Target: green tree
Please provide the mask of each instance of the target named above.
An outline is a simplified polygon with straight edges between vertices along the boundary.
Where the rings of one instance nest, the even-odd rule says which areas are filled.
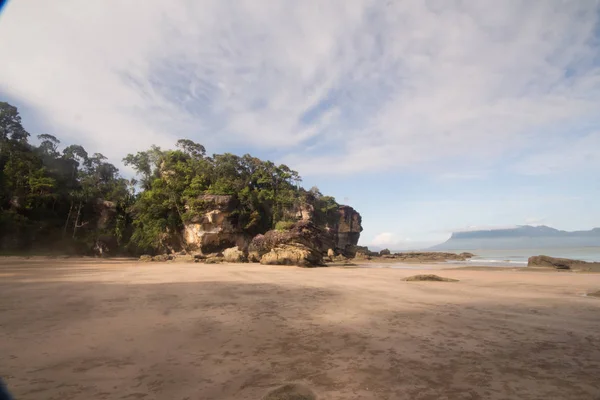
[[[127,180],[121,176],[117,168],[101,153],[89,153],[81,145],[67,144],[61,152],[61,140],[50,134],[38,134],[39,146],[28,143],[30,135],[23,127],[17,107],[0,101],[0,249],[55,248],[72,248],[79,252],[88,252],[106,238],[114,238],[120,250],[134,252],[160,252],[178,250],[182,245],[182,232],[186,223],[207,211],[204,195],[227,195],[232,197],[231,223],[250,236],[272,229],[290,229],[299,207],[311,205],[315,208],[315,220],[320,224],[334,224],[338,206],[333,197],[323,196],[317,188],[306,191],[300,187],[301,179],[298,173],[287,166],[265,161],[247,154],[240,156],[230,153],[207,155],[205,147],[188,139],[178,140],[174,150],[164,150],[157,146],[127,155],[122,161],[135,171],[138,179]]]
[[[105,157],[97,153],[90,157],[83,147],[78,145],[69,145],[60,153],[60,141],[54,135],[44,134],[37,136],[40,142],[37,147],[28,142],[29,134],[22,126],[17,108],[7,103],[0,103],[0,250],[4,248],[25,249],[31,246],[52,248],[59,240],[61,246],[78,248],[84,252],[89,250],[100,234],[119,235],[122,242],[127,240],[127,231],[122,222],[117,233],[115,224],[111,224],[107,232],[99,232],[99,220],[103,211],[97,206],[104,201],[117,204],[117,219],[128,222],[127,207],[132,201],[132,194],[128,187],[128,182],[120,176],[116,167],[108,162]]]
[[[17,142],[26,142],[30,135],[23,127],[21,123],[21,118],[18,112],[17,108],[5,102],[0,102],[0,141],[3,142],[10,140]]]

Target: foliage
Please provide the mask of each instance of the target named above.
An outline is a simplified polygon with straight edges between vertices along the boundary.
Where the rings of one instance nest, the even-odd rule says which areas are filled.
[[[136,245],[148,251],[152,249],[165,250],[176,241],[176,237],[183,228],[183,224],[206,211],[202,195],[229,195],[235,198],[236,207],[232,213],[233,219],[240,229],[253,236],[275,227],[277,223],[285,218],[286,211],[302,202],[301,190],[298,185],[301,180],[297,172],[284,165],[276,165],[269,161],[264,161],[247,154],[241,157],[230,153],[218,154],[207,157],[203,146],[188,140],[179,140],[177,146],[182,150],[163,150],[154,146],[146,151],[130,154],[123,160],[126,165],[130,165],[139,174],[144,190],[133,207],[135,229],[132,239]]]
[[[320,192],[318,188],[314,187],[304,194],[305,202],[314,205],[315,222],[319,225],[327,225],[332,226],[337,223],[339,216],[338,212],[339,204],[336,202],[334,197],[329,196],[325,196]]]
[[[294,226],[295,222],[296,221],[284,220],[282,221],[278,221],[275,225],[275,229],[279,231],[285,231],[290,229]]]
[[[38,134],[39,145],[29,144],[30,134],[23,128],[17,108],[7,103],[0,102],[0,250],[28,249],[60,245],[90,251],[110,239],[115,241],[120,252],[155,253],[174,250],[181,246],[181,236],[185,223],[208,211],[203,195],[230,195],[235,206],[231,211],[232,222],[250,236],[276,229],[289,229],[299,208],[309,206],[313,208],[316,222],[323,225],[335,223],[338,205],[333,197],[323,196],[316,188],[306,191],[300,187],[301,178],[298,173],[287,166],[261,160],[248,154],[241,156],[230,153],[207,155],[204,146],[187,139],[178,140],[175,150],[164,150],[157,146],[126,156],[122,161],[135,171],[138,179],[127,180],[120,175],[118,169],[99,153],[88,153],[81,145],[73,144],[61,148],[61,140],[50,134]]]
[[[61,154],[59,150],[60,141],[52,135],[44,134],[38,136],[40,143],[37,147],[29,143],[30,134],[23,128],[17,108],[0,101],[0,251],[28,250],[33,246],[51,249],[59,242],[62,247],[91,249],[100,236],[114,234],[127,242],[126,231],[121,222],[118,233],[112,231],[118,228],[99,225],[103,210],[97,206],[99,198],[116,204],[120,214],[117,219],[127,220],[125,208],[133,199],[126,180],[120,176],[116,167],[108,162],[102,154],[95,154],[90,157],[83,147],[76,145],[67,146]]]

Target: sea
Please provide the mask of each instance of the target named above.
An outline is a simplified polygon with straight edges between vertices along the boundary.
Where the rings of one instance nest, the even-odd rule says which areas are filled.
[[[472,258],[465,261],[448,261],[444,263],[439,263],[435,265],[430,264],[426,267],[413,264],[400,263],[396,264],[391,263],[371,264],[367,267],[376,268],[422,269],[439,269],[461,266],[516,267],[526,267],[529,256],[541,255],[545,255],[553,257],[574,259],[591,262],[600,262],[600,247],[582,247],[580,248],[566,248],[518,249],[484,250],[462,249],[444,250],[444,252],[461,253],[465,251],[476,255]]]
[[[526,266],[529,256],[544,255],[553,257],[574,259],[591,262],[600,262],[600,247],[582,247],[578,248],[546,248],[518,249],[512,250],[508,249],[496,250],[464,250],[458,249],[446,251],[456,253],[469,252],[476,255],[467,261],[455,262],[447,262],[453,264],[487,266],[499,266],[503,267],[510,266],[517,267],[522,266]]]
[[[458,253],[467,252],[475,254],[476,256],[466,261],[448,261],[448,264],[471,265],[497,267],[523,267],[527,266],[527,259],[532,256],[538,256],[542,254],[550,257],[569,258],[576,260],[600,262],[600,247],[573,247],[569,248],[522,249],[509,250],[505,249],[499,250],[463,250],[459,249],[451,250],[444,250],[453,253]]]

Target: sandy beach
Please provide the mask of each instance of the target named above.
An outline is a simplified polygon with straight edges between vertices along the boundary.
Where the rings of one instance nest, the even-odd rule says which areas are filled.
[[[270,389],[286,382],[301,382],[311,387],[321,399],[498,399],[548,399],[591,400],[600,399],[600,298],[586,297],[586,293],[600,290],[600,274],[497,270],[442,270],[433,272],[460,282],[403,282],[402,278],[419,273],[416,269],[321,268],[309,269],[251,264],[209,265],[73,259],[31,259],[7,258],[0,260],[0,373],[17,399],[259,399]]]

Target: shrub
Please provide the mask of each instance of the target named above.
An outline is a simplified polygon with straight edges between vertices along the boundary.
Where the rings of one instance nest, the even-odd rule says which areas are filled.
[[[295,222],[296,221],[283,220],[285,221],[278,221],[275,226],[275,230],[281,231],[285,231],[289,230],[294,226]]]

